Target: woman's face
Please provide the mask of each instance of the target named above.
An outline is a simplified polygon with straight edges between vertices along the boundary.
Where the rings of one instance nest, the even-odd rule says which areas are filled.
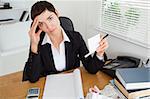
[[[53,12],[46,10],[43,12],[39,15],[38,14],[39,24],[38,25],[41,30],[47,33],[51,33],[60,28],[60,22],[58,16]]]

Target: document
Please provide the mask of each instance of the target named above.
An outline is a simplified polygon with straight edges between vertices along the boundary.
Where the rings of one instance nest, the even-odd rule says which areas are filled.
[[[75,69],[72,73],[58,74],[49,75],[46,77],[46,81],[43,95],[43,99],[84,99],[83,91],[82,86],[82,82],[81,78],[80,71],[79,69]]]
[[[88,43],[89,53],[84,56],[87,57],[93,53],[95,52],[99,45],[100,39],[100,34],[98,34],[88,39]]]

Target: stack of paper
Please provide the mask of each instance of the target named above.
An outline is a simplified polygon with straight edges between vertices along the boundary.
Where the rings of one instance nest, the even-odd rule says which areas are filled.
[[[82,83],[81,78],[80,71],[79,69],[75,69],[72,73],[60,74],[58,74],[50,75],[46,77],[46,81],[44,90],[43,99],[84,99],[83,91],[82,87]]]

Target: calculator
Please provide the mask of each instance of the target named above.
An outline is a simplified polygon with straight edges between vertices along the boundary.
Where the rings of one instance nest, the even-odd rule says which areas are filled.
[[[40,92],[40,88],[29,88],[27,94],[26,99],[38,99],[39,97]]]

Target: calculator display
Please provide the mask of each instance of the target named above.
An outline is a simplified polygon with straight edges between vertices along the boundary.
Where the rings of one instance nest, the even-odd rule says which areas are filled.
[[[29,94],[38,94],[38,89],[30,89],[29,92]]]
[[[40,91],[40,88],[30,88],[29,90],[28,88],[28,93],[26,99],[30,99],[34,97],[35,99],[38,99]],[[38,98],[36,98],[36,97],[37,97]]]

